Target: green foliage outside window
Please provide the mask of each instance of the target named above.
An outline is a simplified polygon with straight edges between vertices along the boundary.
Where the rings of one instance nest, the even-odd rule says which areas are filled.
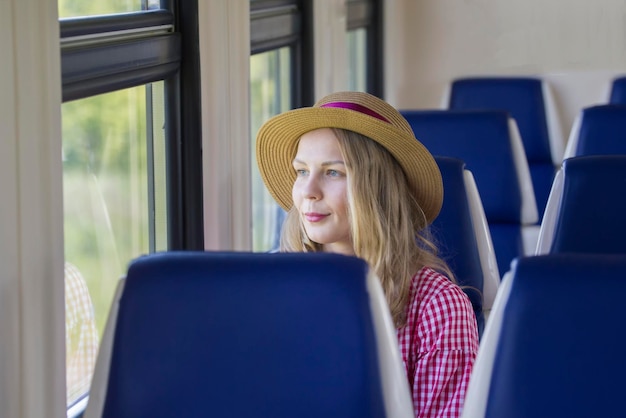
[[[130,12],[148,9],[148,0],[112,0],[96,1],[74,0],[59,0],[58,5],[59,17],[63,18],[70,17],[90,16]],[[154,3],[152,0],[150,3]]]

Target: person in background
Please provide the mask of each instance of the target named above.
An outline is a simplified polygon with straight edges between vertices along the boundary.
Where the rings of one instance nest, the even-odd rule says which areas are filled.
[[[442,208],[443,188],[441,174],[431,154],[415,137],[409,124],[393,106],[370,94],[358,92],[337,92],[324,97],[313,106],[289,111],[270,118],[259,130],[256,143],[257,161],[263,181],[273,197],[287,213],[281,232],[280,252],[330,252],[356,256],[365,259],[380,279],[397,331],[398,342],[411,390],[416,417],[459,417],[478,347],[477,323],[469,299],[455,282],[451,271],[437,253],[437,248],[430,237],[429,226]]]

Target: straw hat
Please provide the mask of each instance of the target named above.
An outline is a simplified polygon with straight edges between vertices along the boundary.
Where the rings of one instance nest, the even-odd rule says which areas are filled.
[[[429,223],[435,219],[441,209],[443,197],[443,187],[441,174],[435,160],[425,147],[416,139],[410,126],[404,117],[393,107],[384,101],[370,94],[359,92],[337,92],[324,97],[312,107],[301,108],[285,112],[269,119],[260,129],[257,135],[256,149],[258,166],[263,180],[273,197],[283,209],[288,210],[293,206],[291,189],[297,176],[291,163],[296,154],[299,137],[306,133],[319,128],[341,128],[359,133],[372,139],[388,150],[400,164],[404,171],[414,195],[424,212]]]

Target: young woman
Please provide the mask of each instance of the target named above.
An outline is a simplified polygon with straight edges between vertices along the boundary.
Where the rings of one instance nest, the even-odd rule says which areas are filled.
[[[478,346],[477,325],[470,301],[458,286],[445,262],[438,257],[436,247],[429,237],[429,225],[439,213],[443,197],[441,174],[432,156],[415,137],[410,126],[397,110],[384,101],[366,93],[354,92],[338,92],[325,97],[312,107],[289,111],[271,118],[260,129],[257,138],[257,159],[263,180],[275,200],[288,212],[281,234],[281,251],[324,251],[358,256],[367,261],[381,281],[397,330],[400,348],[413,398],[416,417],[459,417]]]

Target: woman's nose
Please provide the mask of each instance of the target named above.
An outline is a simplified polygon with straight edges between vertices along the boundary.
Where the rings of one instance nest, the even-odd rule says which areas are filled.
[[[314,200],[319,200],[322,195],[321,188],[319,184],[319,180],[314,175],[310,175],[306,180],[305,184],[303,186],[303,197],[307,199]]]

